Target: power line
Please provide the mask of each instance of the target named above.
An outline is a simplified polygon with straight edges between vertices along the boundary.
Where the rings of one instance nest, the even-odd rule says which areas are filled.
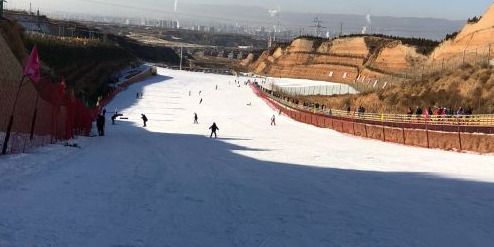
[[[321,26],[322,22],[318,17],[316,17],[313,22],[315,25],[310,27],[316,28],[315,29],[315,35],[316,37],[320,37],[321,33],[321,30],[327,27],[323,27],[322,24]]]

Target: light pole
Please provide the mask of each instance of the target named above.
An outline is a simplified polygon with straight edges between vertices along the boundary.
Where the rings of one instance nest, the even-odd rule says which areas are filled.
[[[182,66],[183,56],[183,46],[181,46],[180,51],[180,70],[182,70]]]

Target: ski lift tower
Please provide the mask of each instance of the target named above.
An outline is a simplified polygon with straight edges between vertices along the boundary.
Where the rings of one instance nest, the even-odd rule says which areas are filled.
[[[0,0],[0,19],[1,19],[3,18],[4,2],[8,2],[5,0]]]

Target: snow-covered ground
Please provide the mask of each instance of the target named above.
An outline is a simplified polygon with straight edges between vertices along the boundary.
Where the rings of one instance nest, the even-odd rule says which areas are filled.
[[[112,246],[335,246],[494,246],[494,157],[415,148],[362,139],[295,122],[283,116],[277,116],[277,126],[269,126],[273,111],[246,86],[236,87],[233,77],[159,69],[159,76],[135,85],[116,97],[108,108],[109,112],[118,107],[128,118],[113,126],[107,121],[106,137],[83,138],[76,140],[83,148],[72,148],[56,145],[38,149],[29,154],[0,157],[0,246]],[[220,128],[218,139],[209,139],[208,127],[215,121]],[[142,128],[140,118],[143,112],[150,120],[147,128]],[[193,125],[193,112],[199,115],[199,125]],[[144,98],[136,101],[134,93],[143,91]]]

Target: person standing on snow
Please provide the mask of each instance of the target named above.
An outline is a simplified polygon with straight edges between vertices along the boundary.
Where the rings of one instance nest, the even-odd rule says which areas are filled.
[[[274,126],[276,125],[275,116],[274,114],[271,119],[271,126],[275,125]]]
[[[194,113],[194,124],[198,124],[198,117],[197,113]]]
[[[213,133],[216,139],[217,137],[216,131],[219,130],[219,129],[215,122],[214,122],[210,128],[209,128],[211,131],[210,139],[211,137],[212,139]]]
[[[199,104],[202,104],[203,100],[201,97]]]
[[[147,125],[148,118],[145,116],[147,115],[141,114],[142,115],[141,119],[143,120],[143,127],[146,127]]]
[[[96,123],[97,125],[98,135],[100,136],[104,136],[105,121],[105,117],[104,116],[100,114],[101,115],[98,115]]]

